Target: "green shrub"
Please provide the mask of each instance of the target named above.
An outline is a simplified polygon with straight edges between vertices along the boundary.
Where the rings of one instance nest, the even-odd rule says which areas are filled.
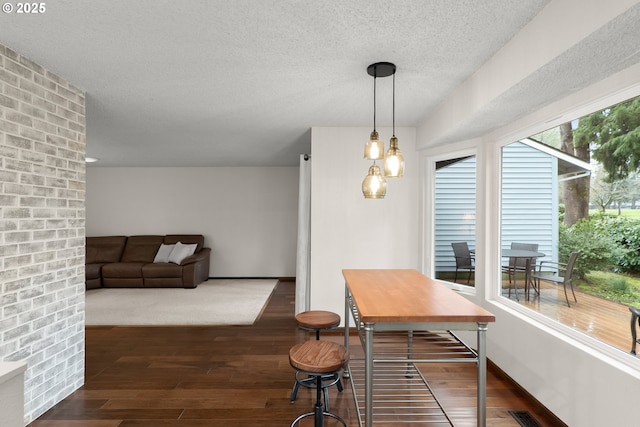
[[[610,268],[612,259],[616,257],[618,250],[614,241],[601,229],[595,226],[594,221],[582,220],[570,227],[560,224],[559,235],[559,258],[561,262],[566,262],[572,252],[579,251],[580,255],[576,261],[575,272],[580,278],[584,278],[587,273],[593,270],[606,270]]]
[[[611,262],[623,271],[634,272],[640,272],[640,221],[625,217],[618,217],[602,216],[594,220],[595,227],[614,241],[618,249],[612,256]]]

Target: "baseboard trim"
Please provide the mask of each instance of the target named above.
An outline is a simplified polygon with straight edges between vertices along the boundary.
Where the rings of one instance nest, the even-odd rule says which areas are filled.
[[[562,421],[556,415],[540,402],[523,387],[505,372],[497,365],[489,359],[487,359],[488,368],[491,368],[496,375],[502,377],[503,380],[510,383],[530,401],[534,404],[539,412],[544,413],[549,419],[553,419],[553,425],[560,427],[569,427]]]

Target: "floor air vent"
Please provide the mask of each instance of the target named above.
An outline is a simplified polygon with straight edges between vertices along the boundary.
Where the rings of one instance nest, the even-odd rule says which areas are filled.
[[[518,423],[523,427],[541,427],[532,416],[529,412],[525,411],[518,411],[510,410],[509,412]]]

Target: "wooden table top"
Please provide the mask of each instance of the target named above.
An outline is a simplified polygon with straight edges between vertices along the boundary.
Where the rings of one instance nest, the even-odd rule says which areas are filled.
[[[495,316],[489,312],[438,282],[426,276],[415,270],[399,270],[393,269],[365,270],[344,269],[343,274],[355,304],[359,312],[361,321],[366,322],[495,322]]]

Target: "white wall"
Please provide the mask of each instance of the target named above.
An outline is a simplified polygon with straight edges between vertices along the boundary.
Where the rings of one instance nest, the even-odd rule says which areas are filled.
[[[419,164],[415,150],[415,130],[411,128],[395,129],[406,163],[405,177],[388,179],[387,196],[382,200],[365,199],[361,190],[361,184],[372,162],[363,159],[364,144],[368,141],[371,128],[313,128],[311,148],[312,173],[311,187],[311,308],[329,310],[342,314],[344,310],[344,281],[341,269],[376,268],[419,268],[418,191]],[[380,128],[379,133],[387,148],[391,133],[390,129]]]
[[[192,233],[205,235],[205,245],[212,248],[209,277],[295,277],[298,186],[298,167],[290,167],[144,168],[87,167],[86,236],[150,234],[175,234]]]

